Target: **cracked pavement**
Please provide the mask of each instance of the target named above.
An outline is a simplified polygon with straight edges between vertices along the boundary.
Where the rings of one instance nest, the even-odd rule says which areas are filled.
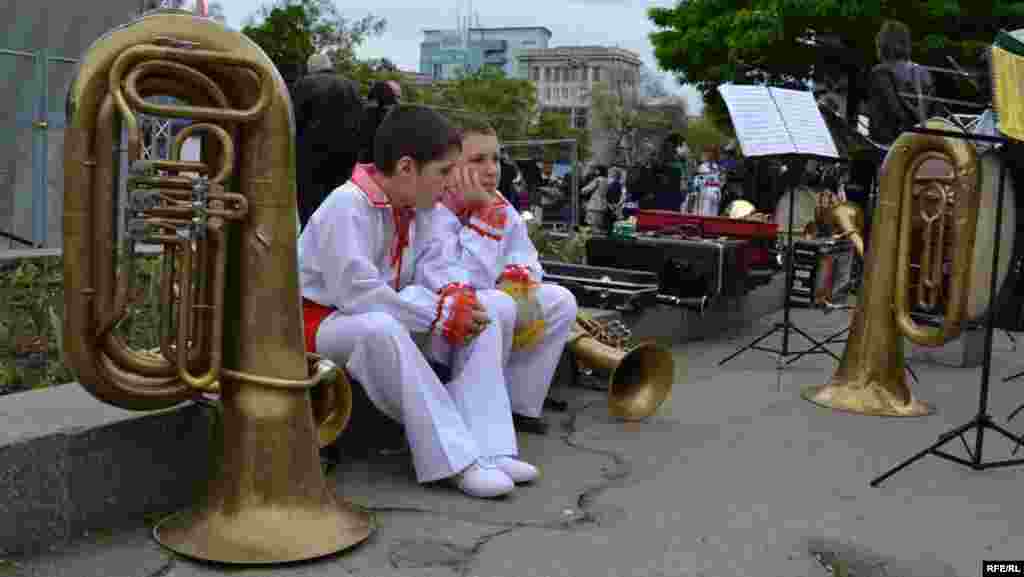
[[[912,387],[916,395],[937,405],[937,415],[915,419],[889,419],[834,413],[800,399],[799,387],[826,381],[836,365],[827,355],[809,355],[778,374],[774,355],[749,351],[720,368],[718,361],[771,326],[779,312],[723,337],[675,345],[677,376],[673,397],[646,423],[620,423],[607,416],[604,393],[580,388],[561,392],[570,402],[568,413],[546,413],[552,428],[547,436],[520,434],[521,455],[542,467],[542,480],[502,500],[473,500],[444,485],[419,486],[406,455],[345,460],[330,473],[340,496],[373,510],[379,529],[364,545],[328,558],[286,566],[236,568],[205,564],[170,556],[151,540],[147,527],[84,537],[71,547],[38,558],[0,561],[0,576],[205,577],[228,575],[271,577],[594,577],[599,576],[664,577],[825,577],[842,564],[848,577],[974,577],[981,559],[1015,559],[1024,548],[1024,527],[1017,469],[975,472],[931,456],[871,489],[869,480],[933,442],[941,432],[967,421],[976,411],[980,369],[953,368],[907,350],[921,383]],[[1001,382],[1002,377],[1018,371],[1024,358],[999,332],[993,346],[991,413],[999,424],[1024,397],[1019,384]],[[848,315],[796,310],[793,322],[819,339],[842,327]],[[986,460],[1006,458],[1013,446],[990,434],[985,444]],[[961,455],[959,441],[945,447]],[[1019,421],[1007,428],[1024,432]]]

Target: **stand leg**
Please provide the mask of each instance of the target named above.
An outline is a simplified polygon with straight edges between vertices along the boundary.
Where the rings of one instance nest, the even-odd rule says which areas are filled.
[[[870,486],[877,487],[888,478],[929,454],[978,470],[983,470],[1024,464],[1024,459],[1011,459],[985,463],[983,459],[983,443],[985,429],[992,430],[1016,442],[1018,447],[1024,443],[1024,439],[993,423],[987,411],[993,335],[994,335],[994,312],[990,306],[987,314],[986,325],[985,355],[982,371],[977,415],[969,422],[941,435],[935,443],[870,482]],[[998,194],[996,210],[995,236],[989,292],[990,297],[996,294],[997,288],[996,272],[999,268],[998,264],[1006,169],[1005,163],[1000,169]],[[958,437],[962,442],[970,460],[939,450],[941,446],[951,441]],[[962,433],[972,429],[976,431],[974,451],[968,445]],[[1011,416],[1012,418],[1022,408],[1018,408]],[[971,137],[959,137],[969,140]]]
[[[835,340],[850,331],[850,327],[848,325],[847,327],[829,336],[819,345],[807,350],[797,353],[786,363],[787,365],[792,363],[806,355],[821,352],[830,352],[824,347],[829,344],[836,344],[842,341]]]
[[[818,351],[818,350],[831,356],[838,362],[841,359],[834,353],[825,347],[826,342],[820,342],[813,338],[800,328],[793,325],[792,329],[815,346],[813,348],[801,352],[805,354],[809,354],[813,351]]]
[[[1021,377],[1024,376],[1024,371],[1022,371],[1018,373],[1005,378],[1002,382],[1009,382],[1016,379]]]
[[[782,326],[781,324],[777,323],[773,328],[750,343],[742,347],[718,363],[721,366],[743,353],[749,350],[757,349],[757,345],[778,331]]]
[[[870,486],[877,487],[887,479],[916,462],[927,455],[932,453],[939,447],[947,443],[954,438],[969,430],[977,424],[973,421],[968,423],[941,435],[935,443],[917,453],[870,482]]]

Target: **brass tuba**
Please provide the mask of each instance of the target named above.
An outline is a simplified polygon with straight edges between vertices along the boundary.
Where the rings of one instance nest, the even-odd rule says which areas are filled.
[[[674,359],[670,352],[653,343],[642,343],[627,350],[615,345],[614,340],[608,337],[597,322],[579,314],[568,341],[568,347],[582,365],[609,374],[609,415],[629,421],[642,420],[654,414],[670,395],[674,378]]]
[[[127,409],[148,410],[170,407],[193,397],[197,391],[219,393],[223,412],[221,460],[200,506],[160,521],[153,533],[163,546],[189,557],[229,563],[275,563],[315,558],[343,550],[366,539],[372,531],[369,515],[337,499],[321,472],[309,391],[312,387],[351,394],[342,372],[331,363],[305,355],[297,269],[294,125],[287,88],[269,58],[250,39],[211,20],[176,10],[153,11],[97,40],[84,54],[69,92],[64,158],[65,184],[64,211],[65,349],[81,384],[99,400]],[[130,264],[136,241],[163,246],[163,325],[158,351],[135,351],[114,333],[132,293]],[[193,120],[178,138],[170,160],[142,161],[139,113]],[[128,266],[115,266],[114,208],[126,206]],[[127,180],[128,199],[119,199],[117,149],[123,129],[132,168]],[[177,151],[189,135],[202,136],[202,161],[181,161]],[[145,99],[160,95],[175,97],[185,105],[156,104]]]
[[[965,141],[933,135],[904,133],[894,142],[882,165],[879,202],[875,211],[872,245],[880,248],[867,253],[862,293],[852,321],[851,330],[840,365],[829,384],[803,389],[802,396],[811,402],[835,409],[879,416],[923,416],[931,413],[933,408],[913,396],[905,380],[904,337],[922,346],[940,346],[960,335],[967,311],[972,272],[972,256],[979,212],[980,173],[976,149]],[[942,313],[942,326],[922,326],[911,317],[911,300],[919,307]],[[941,130],[955,130],[948,121],[932,119],[926,127]],[[952,166],[952,173],[927,172],[926,164]],[[948,262],[951,273],[948,279],[943,277]],[[852,215],[847,214],[848,226],[853,229]]]

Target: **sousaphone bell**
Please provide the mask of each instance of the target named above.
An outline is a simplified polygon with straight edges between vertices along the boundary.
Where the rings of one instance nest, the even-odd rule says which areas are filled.
[[[612,346],[600,324],[579,313],[567,345],[580,364],[608,375],[608,407],[610,416],[628,421],[638,421],[652,416],[670,395],[674,379],[674,360],[671,352],[654,343],[642,343],[628,349]]]

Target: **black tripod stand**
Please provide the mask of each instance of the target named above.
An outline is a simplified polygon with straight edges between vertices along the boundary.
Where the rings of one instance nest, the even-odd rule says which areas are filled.
[[[1024,464],[1024,459],[983,462],[983,443],[985,430],[992,430],[1015,442],[1019,445],[1024,443],[1024,438],[1014,434],[994,423],[988,412],[988,396],[991,367],[992,344],[994,333],[994,303],[998,281],[999,259],[1006,166],[1004,162],[1000,168],[996,215],[992,271],[990,281],[990,304],[986,316],[986,333],[978,411],[975,417],[968,422],[940,435],[935,443],[919,452],[870,482],[871,487],[878,487],[883,481],[929,454],[963,465],[977,471]],[[1001,138],[917,128],[909,131],[967,140],[1006,143],[1005,139]],[[942,451],[940,448],[956,438],[960,439],[970,460]],[[970,430],[975,430],[975,446],[973,452],[963,435]]]
[[[791,320],[791,294],[793,286],[794,267],[793,250],[793,225],[795,206],[795,190],[790,186],[789,197],[789,207],[787,223],[786,282],[783,299],[784,318],[782,322],[775,323],[772,329],[731,354],[718,363],[720,367],[749,349],[778,354],[779,358],[779,365],[782,366],[782,360],[793,355],[822,354],[828,354],[837,361],[841,360],[832,351],[825,347],[825,343],[815,339],[794,324]],[[812,348],[802,351],[790,351],[790,331],[794,332],[812,344]],[[782,332],[782,344],[781,349],[776,349],[758,346],[764,341],[778,332]],[[793,155],[789,158],[800,158],[800,156]]]

